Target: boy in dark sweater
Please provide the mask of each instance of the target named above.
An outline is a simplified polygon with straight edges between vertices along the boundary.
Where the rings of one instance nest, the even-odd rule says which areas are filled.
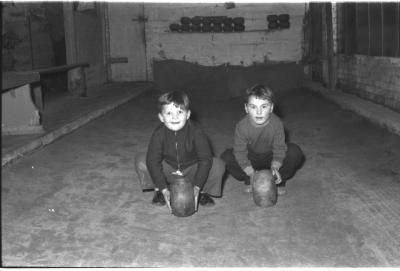
[[[246,186],[245,191],[251,192],[250,182],[255,171],[266,169],[270,169],[276,178],[275,181],[278,187],[278,194],[282,195],[286,193],[285,185],[287,180],[293,176],[295,172],[302,164],[304,156],[300,148],[296,145],[292,143],[285,144],[285,136],[283,124],[279,118],[273,113],[274,103],[274,96],[272,90],[262,85],[257,85],[247,90],[247,102],[245,105],[246,116],[237,123],[234,136],[234,144],[233,149],[227,149],[221,156],[222,160],[226,163],[226,169],[233,177],[240,181],[244,181]]]
[[[223,161],[212,156],[212,152],[206,136],[202,130],[189,120],[191,112],[189,109],[189,97],[184,92],[176,91],[162,94],[158,100],[159,117],[161,124],[156,128],[151,137],[148,147],[147,155],[139,155],[136,162],[138,173],[141,183],[151,183],[155,191],[152,204],[166,205],[170,208],[170,194],[168,186],[176,176],[184,176],[191,180],[194,186],[195,204],[197,209],[197,203],[204,206],[211,206],[215,204],[213,199],[209,196],[221,196],[222,182],[222,176],[225,170],[225,165]]]

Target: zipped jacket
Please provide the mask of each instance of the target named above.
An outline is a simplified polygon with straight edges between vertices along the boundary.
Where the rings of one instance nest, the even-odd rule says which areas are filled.
[[[173,131],[169,129],[162,123],[156,128],[151,137],[147,152],[146,164],[151,177],[156,187],[161,191],[167,187],[166,177],[163,172],[162,161],[164,161],[177,170],[181,171],[188,167],[197,163],[198,165],[192,184],[201,188],[205,183],[212,165],[212,152],[206,136],[202,130],[189,120],[188,120],[184,127],[178,131]]]

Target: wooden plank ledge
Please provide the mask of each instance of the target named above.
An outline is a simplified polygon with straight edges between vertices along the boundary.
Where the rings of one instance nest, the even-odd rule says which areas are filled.
[[[35,82],[39,82],[40,80],[40,75],[38,72],[30,71],[23,71],[19,72],[6,72],[2,73],[2,93],[15,88],[28,84]]]
[[[41,74],[42,75],[44,75],[58,72],[65,71],[76,68],[80,67],[84,68],[85,67],[89,67],[89,63],[87,63],[81,62],[83,63],[78,63],[65,65],[38,69],[32,70],[35,72],[37,72]]]

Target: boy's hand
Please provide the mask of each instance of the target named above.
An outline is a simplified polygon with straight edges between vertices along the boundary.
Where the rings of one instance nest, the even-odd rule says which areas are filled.
[[[169,209],[170,213],[172,213],[172,209],[170,203],[170,191],[166,188],[162,190],[162,193],[165,199],[167,206]]]
[[[277,161],[272,161],[271,166],[271,170],[275,169],[278,170],[282,167],[282,163]]]
[[[275,182],[275,184],[279,184],[283,181],[282,180],[281,176],[278,170],[274,169],[272,169],[272,175],[276,177]]]
[[[197,211],[198,202],[200,189],[198,186],[194,186],[193,188],[194,192],[195,206],[195,211]]]
[[[272,175],[276,177],[275,183],[278,184],[282,182],[282,180],[281,176],[279,172],[280,167],[281,169],[282,164],[280,162],[276,161],[272,161],[271,166]]]
[[[252,166],[247,166],[244,170],[244,171],[247,175],[251,177],[252,175],[253,177],[254,171],[254,170]]]

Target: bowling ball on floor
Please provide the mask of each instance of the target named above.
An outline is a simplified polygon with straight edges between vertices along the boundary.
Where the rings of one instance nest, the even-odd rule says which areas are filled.
[[[174,180],[170,185],[170,200],[172,212],[175,216],[180,217],[185,217],[193,215],[195,211],[195,201],[194,196],[193,185],[189,179],[183,177],[179,177]]]
[[[253,199],[256,205],[262,207],[270,207],[275,205],[277,201],[277,189],[274,178],[270,170],[261,170],[255,172],[253,176],[252,188],[253,192]]]

